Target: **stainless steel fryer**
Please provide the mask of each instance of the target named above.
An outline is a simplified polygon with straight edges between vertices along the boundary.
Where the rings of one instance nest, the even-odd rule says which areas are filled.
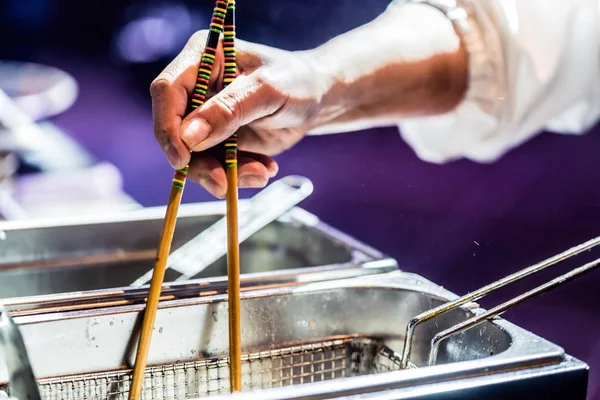
[[[164,216],[164,206],[107,215],[70,218],[56,220],[0,222],[0,299],[18,297],[110,289],[127,286],[153,267],[158,240]],[[317,217],[300,208],[293,208],[281,218],[265,227],[241,244],[241,260],[242,276],[250,280],[265,279],[265,274],[278,273],[277,279],[290,275],[313,275],[318,272],[328,274],[332,277],[351,276],[364,273],[367,264],[382,271],[395,270],[396,262],[378,251],[351,238],[320,221]],[[176,249],[225,215],[225,206],[223,202],[181,205],[172,249]],[[193,279],[226,276],[226,262],[224,256]],[[166,276],[166,282],[178,279],[179,274],[171,269]],[[240,210],[248,206],[247,200],[240,200]],[[108,295],[114,295],[114,290],[107,290]]]
[[[411,369],[402,370],[401,361],[405,327],[414,316],[458,298],[451,293],[417,275],[397,271],[389,273],[279,287],[255,288],[242,294],[242,344],[246,359],[245,387],[256,390],[241,394],[247,399],[319,399],[391,395],[383,398],[448,398],[459,389],[472,395],[485,393],[485,398],[531,398],[532,392],[544,399],[564,398],[556,386],[559,377],[563,390],[568,387],[569,399],[585,399],[587,365],[565,354],[561,348],[502,319],[486,320],[445,340],[433,365],[428,365],[431,341],[437,334],[484,312],[474,303],[464,304],[419,325],[412,343]],[[14,316],[28,349],[30,361],[44,399],[119,399],[125,396],[142,304],[105,307]],[[219,295],[176,299],[161,303],[156,322],[156,330],[150,351],[144,399],[202,398],[228,392],[226,296]],[[8,379],[7,371],[0,370],[0,385]],[[490,396],[490,390],[502,397]],[[225,398],[240,396],[224,394]]]
[[[473,302],[490,292],[600,244],[600,237],[528,268],[460,298],[417,275],[396,270],[396,261],[320,222],[315,216],[297,207],[245,243],[247,272],[242,277],[242,344],[244,352],[244,399],[406,398],[434,399],[472,398],[585,399],[588,365],[565,354],[561,348],[494,316],[599,266],[599,259],[486,312]],[[164,208],[80,220],[66,220],[32,224],[12,223],[1,225],[2,255],[0,278],[19,276],[16,281],[2,280],[2,288],[50,279],[51,286],[33,293],[54,293],[1,300],[26,344],[27,362],[16,369],[26,372],[30,364],[44,399],[119,399],[127,397],[132,361],[148,287],[112,286],[132,282],[128,273],[144,272],[152,262]],[[236,398],[241,395],[229,395],[226,285],[225,264],[217,262],[198,280],[165,283],[149,356],[144,399]],[[224,214],[224,203],[182,206],[180,245]],[[9,381],[16,367],[4,365],[0,351],[0,398],[18,393],[19,385]]]

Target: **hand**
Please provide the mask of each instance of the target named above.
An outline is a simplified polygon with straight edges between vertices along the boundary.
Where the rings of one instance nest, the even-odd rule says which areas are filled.
[[[192,36],[183,50],[175,59],[154,81],[151,86],[155,135],[173,168],[180,169],[189,163],[188,179],[200,184],[216,197],[223,198],[226,193],[227,184],[225,171],[210,149],[226,139],[234,132],[238,131],[238,174],[240,187],[264,187],[270,178],[274,177],[279,169],[272,157],[291,147],[303,138],[307,130],[318,124],[318,120],[322,119],[321,100],[328,92],[331,86],[326,74],[319,73],[312,59],[302,52],[289,52],[246,42],[239,39],[235,41],[238,72],[238,77],[222,91],[223,55],[221,43],[210,79],[207,103],[185,116],[189,99],[195,85],[201,54],[205,45],[207,31],[201,31]]]
[[[435,8],[425,4],[407,4],[392,7],[372,22],[339,36],[312,50],[301,52],[284,51],[235,39],[238,77],[222,92],[223,56],[221,44],[214,64],[206,103],[185,117],[187,106],[196,81],[201,54],[205,45],[207,31],[195,33],[180,54],[151,84],[155,136],[175,169],[190,164],[189,179],[199,183],[215,196],[222,198],[227,194],[226,173],[212,150],[232,134],[238,132],[238,174],[240,187],[263,187],[279,170],[272,157],[291,147],[304,137],[307,131],[337,132],[398,123],[400,119],[447,113],[460,103],[466,91],[468,79],[467,54],[450,20]]]

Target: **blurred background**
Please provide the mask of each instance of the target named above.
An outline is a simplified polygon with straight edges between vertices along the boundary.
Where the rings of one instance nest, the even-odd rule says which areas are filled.
[[[79,211],[166,205],[172,172],[153,136],[149,84],[182,47],[191,33],[208,25],[213,1],[158,1],[108,0],[97,2],[61,0],[1,0],[0,7],[0,129],[1,181],[0,205],[5,219],[68,215]],[[281,176],[300,173],[315,183],[315,193],[301,205],[333,226],[396,258],[402,269],[422,275],[460,295],[600,234],[600,128],[580,138],[544,133],[490,166],[460,161],[441,166],[421,162],[400,137],[396,127],[337,135],[311,137],[278,158]],[[238,3],[238,37],[290,50],[310,48],[376,17],[387,5],[387,0],[331,0],[325,4],[314,0],[247,0]],[[591,364],[590,399],[600,398],[600,276],[597,272],[506,314],[506,318],[564,347],[567,352]],[[559,268],[506,289],[499,295],[481,302],[486,308],[567,269]],[[190,183],[184,195],[184,203],[214,200]],[[333,12],[333,18],[323,19],[324,7]],[[241,198],[253,195],[252,191],[241,191]]]

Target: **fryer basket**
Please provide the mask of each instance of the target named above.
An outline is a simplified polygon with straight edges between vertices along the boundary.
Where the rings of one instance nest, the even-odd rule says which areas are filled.
[[[242,357],[242,391],[294,385],[399,370],[401,363],[400,355],[378,341],[365,338],[342,338],[333,340],[282,348],[274,350],[248,354]],[[176,400],[226,394],[230,392],[229,369],[228,358],[213,358],[191,362],[149,367],[146,371],[141,400]],[[131,370],[120,370],[100,373],[45,379],[39,379],[40,392],[43,400],[127,400],[132,375]]]

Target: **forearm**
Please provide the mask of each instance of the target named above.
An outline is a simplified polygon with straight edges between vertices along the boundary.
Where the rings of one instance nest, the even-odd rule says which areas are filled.
[[[392,7],[374,21],[334,39],[308,53],[315,63],[318,73],[329,77],[330,83],[322,99],[319,113],[314,120],[313,130],[348,130],[397,122],[401,118],[440,114],[451,110],[462,100],[467,88],[467,55],[450,21],[441,12],[427,5],[407,5],[399,7]]]

